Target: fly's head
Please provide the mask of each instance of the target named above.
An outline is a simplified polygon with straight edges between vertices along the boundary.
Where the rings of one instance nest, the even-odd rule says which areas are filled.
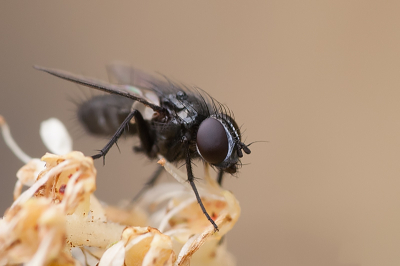
[[[197,132],[196,145],[198,152],[203,159],[210,164],[228,173],[235,173],[240,165],[240,158],[243,157],[243,152],[247,154],[251,153],[250,149],[242,142],[239,128],[234,120],[229,116],[225,114],[214,114],[202,121]]]

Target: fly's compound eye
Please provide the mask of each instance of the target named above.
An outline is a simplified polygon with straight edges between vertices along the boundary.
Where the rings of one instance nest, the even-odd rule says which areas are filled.
[[[227,134],[224,127],[221,122],[213,118],[207,118],[200,124],[199,129],[197,133],[197,147],[200,154],[208,163],[213,164],[218,164],[224,161],[228,153],[229,146]]]

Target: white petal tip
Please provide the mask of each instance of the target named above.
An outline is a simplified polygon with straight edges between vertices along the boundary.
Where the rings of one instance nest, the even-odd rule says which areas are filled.
[[[40,133],[42,140],[45,145],[52,153],[60,155],[66,154],[72,151],[72,140],[68,132],[63,123],[59,120],[55,118],[50,118],[50,119],[43,121],[40,128]]]

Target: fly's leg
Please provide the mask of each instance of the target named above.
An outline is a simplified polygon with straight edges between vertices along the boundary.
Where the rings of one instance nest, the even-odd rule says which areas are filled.
[[[136,201],[149,189],[154,186],[159,177],[162,172],[163,168],[162,166],[159,166],[150,178],[144,185],[140,191],[139,191],[131,201],[131,203],[135,202]]]
[[[223,177],[224,171],[223,170],[219,170],[218,177],[217,176],[217,181],[220,186],[222,186]]]
[[[138,110],[133,110],[125,119],[121,124],[110,140],[99,153],[92,156],[93,159],[97,159],[103,157],[103,165],[105,162],[105,156],[113,145],[116,143],[126,128],[129,124],[132,118],[135,118],[135,122],[140,140],[144,150],[147,152],[152,148],[153,141],[149,133],[148,127],[141,114]]]
[[[218,174],[217,181],[220,186],[222,186],[222,184],[224,172],[223,170],[219,170]],[[218,245],[221,245],[223,242],[225,238],[225,236],[223,236],[218,243]]]
[[[193,175],[191,159],[190,154],[189,144],[187,139],[183,140],[187,143],[186,147],[187,151],[186,158],[186,166],[187,170],[188,180],[196,197],[197,201],[199,204],[202,210],[202,211],[211,224],[214,226],[214,232],[219,231],[218,227],[212,219],[206,210],[203,204],[201,199],[194,182],[194,175]]]
[[[141,150],[147,153],[151,150],[153,144],[153,140],[150,134],[148,126],[141,114],[138,110],[133,110],[125,119],[121,124],[110,140],[105,146],[98,154],[92,156],[93,159],[97,159],[103,156],[103,164],[105,159],[105,156],[113,145],[115,144],[122,134],[127,126],[128,126],[132,118],[135,118],[135,122],[136,128],[139,138],[141,142]],[[147,189],[151,187],[155,184],[163,169],[162,167],[158,167],[154,174],[150,178],[139,192],[132,200],[132,202],[136,201]]]

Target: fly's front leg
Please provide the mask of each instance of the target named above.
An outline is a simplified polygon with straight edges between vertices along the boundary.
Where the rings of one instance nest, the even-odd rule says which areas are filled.
[[[219,170],[218,174],[217,181],[220,186],[222,186],[223,177],[224,171],[223,170]]]
[[[185,137],[184,142],[186,142],[186,153],[187,151],[186,158],[186,164],[188,180],[196,197],[197,201],[199,204],[204,214],[209,221],[214,227],[214,232],[219,231],[218,227],[208,213],[205,208],[203,204],[201,199],[194,182],[194,177],[192,169],[191,159],[190,155],[189,142],[187,138],[186,139]]]
[[[140,140],[145,151],[150,150],[153,143],[153,141],[149,133],[148,127],[141,114],[138,110],[133,110],[125,119],[121,124],[110,140],[99,153],[92,156],[93,159],[97,159],[103,157],[103,163],[105,163],[105,156],[113,145],[116,143],[124,131],[124,130],[129,124],[132,118],[135,118],[135,122]]]

